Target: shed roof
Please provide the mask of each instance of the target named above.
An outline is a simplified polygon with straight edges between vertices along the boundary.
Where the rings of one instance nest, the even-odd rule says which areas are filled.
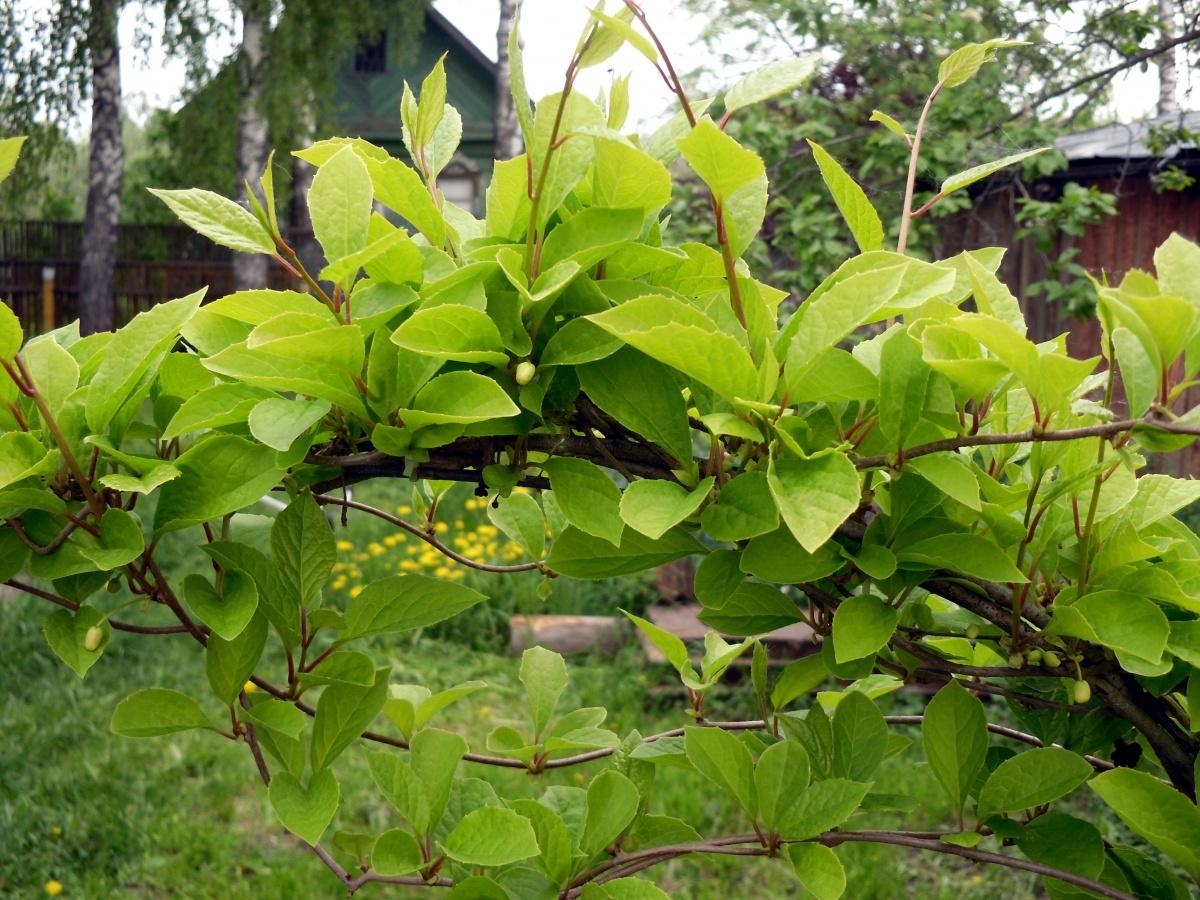
[[[1092,159],[1141,159],[1174,157],[1182,150],[1193,148],[1188,144],[1174,144],[1168,147],[1160,154],[1154,154],[1146,144],[1152,127],[1180,127],[1194,131],[1200,131],[1200,110],[1178,114],[1171,114],[1153,117],[1130,123],[1113,123],[1063,136],[1055,140],[1055,145],[1071,162]]]

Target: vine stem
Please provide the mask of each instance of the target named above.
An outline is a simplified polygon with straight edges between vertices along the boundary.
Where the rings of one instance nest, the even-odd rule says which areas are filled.
[[[733,253],[725,226],[722,205],[710,191],[710,202],[714,217],[718,242],[721,250],[723,264],[728,286],[731,308],[743,329],[747,330],[747,322],[736,272],[736,258]],[[680,102],[684,114],[692,129],[696,126],[697,120],[689,102],[684,88],[664,45],[651,25],[645,13],[634,0],[624,0],[626,7],[630,9],[642,25],[653,42],[666,68],[665,74],[660,67],[659,73]],[[727,113],[720,126],[723,130],[730,117]]]
[[[325,494],[313,494],[314,501],[322,505],[330,504],[358,510],[379,518],[403,530],[425,542],[456,562],[474,569],[495,573],[513,573],[531,571],[539,571],[548,572],[541,562],[537,562],[509,565],[495,565],[472,560],[447,546],[425,530],[375,507],[346,498]]]
[[[901,255],[906,252],[911,222],[914,215],[912,207],[922,138],[933,103],[942,90],[943,85],[940,81],[930,93],[924,105],[912,140],[899,234],[896,252]]]

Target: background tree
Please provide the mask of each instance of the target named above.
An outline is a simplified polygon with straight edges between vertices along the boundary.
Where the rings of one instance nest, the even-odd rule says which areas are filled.
[[[1176,46],[1200,39],[1200,4],[1190,0],[1171,3],[1179,25],[1167,38],[1158,6],[1135,7],[1107,0],[1079,3],[1020,0],[946,0],[835,2],[820,0],[689,0],[690,7],[709,13],[714,57],[723,69],[744,65],[744,59],[719,55],[718,48],[728,35],[758,35],[747,48],[755,58],[813,53],[819,61],[818,77],[804,90],[747,111],[729,123],[731,132],[759,148],[774,186],[769,212],[752,259],[786,274],[783,283],[798,297],[809,293],[824,272],[851,253],[854,245],[832,206],[820,195],[820,176],[805,139],[821,141],[875,198],[894,237],[908,151],[905,141],[870,119],[876,109],[898,118],[909,133],[915,128],[922,75],[954,46],[1001,35],[1031,43],[1010,49],[1004,68],[984,69],[974,81],[940,98],[930,114],[926,133],[937,137],[923,154],[916,187],[928,197],[935,183],[923,174],[959,171],[982,160],[1052,141],[1057,134],[1087,126],[1109,96],[1113,79],[1124,70],[1170,56]],[[919,253],[937,253],[936,219],[964,209],[967,200],[952,198],[916,224],[912,247]],[[1062,166],[1061,156],[1045,154],[1027,166],[1032,175]],[[704,197],[688,200],[694,220],[703,222]]]
[[[115,324],[114,281],[124,159],[118,24],[121,0],[93,0],[89,11],[88,38],[91,78],[92,113],[89,170],[78,308],[81,332],[85,334],[112,330]]]
[[[497,34],[497,58],[495,112],[495,155],[498,160],[508,159],[520,154],[523,145],[513,98],[508,88],[509,76],[509,40],[518,12],[519,0],[499,0],[499,16]]]

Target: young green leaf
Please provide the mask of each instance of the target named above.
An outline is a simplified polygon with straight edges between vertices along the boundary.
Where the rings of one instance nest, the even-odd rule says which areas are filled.
[[[952,678],[927,705],[922,723],[922,735],[925,753],[931,770],[948,794],[957,811],[961,812],[962,807],[984,764],[987,753],[988,737],[986,717],[981,702]]]
[[[846,875],[841,862],[832,849],[821,844],[811,843],[796,843],[788,846],[787,855],[794,871],[804,888],[819,900],[837,900],[843,895],[846,885]]]
[[[588,786],[585,817],[579,844],[581,851],[587,856],[593,856],[612,845],[633,820],[637,812],[641,799],[638,789],[630,779],[615,769],[607,769],[595,777]]]
[[[858,508],[861,493],[859,476],[853,464],[845,454],[836,451],[807,459],[771,459],[768,474],[768,484],[782,518],[796,539],[807,552],[814,553],[826,543],[840,525]]]
[[[444,844],[444,850],[447,856],[466,865],[497,866],[505,865],[538,855],[539,848],[533,828],[529,821],[512,810],[494,807],[483,807],[468,813],[451,831]]]
[[[138,690],[120,702],[114,710],[110,724],[111,732],[128,737],[154,737],[192,729],[203,729],[216,730],[197,702],[190,697],[177,691],[158,688]]]
[[[536,645],[523,653],[519,677],[525,688],[527,701],[535,735],[540,738],[554,713],[560,698],[569,681],[568,675],[563,657],[559,654]]]
[[[728,113],[793,90],[802,85],[816,71],[817,57],[807,56],[771,62],[752,72],[737,82],[725,95],[724,103]]]
[[[581,459],[563,457],[548,460],[543,466],[549,478],[556,502],[570,524],[576,528],[602,539],[615,546],[620,546],[624,526],[621,517],[621,492],[611,478],[595,464]]]
[[[991,773],[979,793],[979,815],[982,820],[995,813],[1014,812],[1033,808],[1060,798],[1088,779],[1092,773],[1091,767],[1081,756],[1061,748],[1047,747],[1022,752],[1004,761]]]
[[[212,192],[200,189],[178,190],[161,190],[150,188],[150,192],[163,201],[182,222],[215,243],[239,252],[273,254],[275,250],[273,239],[255,216],[235,202]]]
[[[811,140],[808,142],[826,185],[862,252],[883,249],[883,226],[878,214],[863,190],[835,159],[818,144]]]
[[[698,771],[720,788],[729,792],[743,809],[753,816],[757,809],[757,798],[754,779],[754,763],[747,747],[730,733],[717,727],[697,727],[687,726],[685,730],[685,750],[688,759]]]
[[[332,820],[340,801],[340,785],[330,769],[321,769],[312,776],[307,786],[302,786],[296,777],[289,772],[274,772],[268,791],[270,802],[281,823],[290,831],[310,845],[316,845]]]

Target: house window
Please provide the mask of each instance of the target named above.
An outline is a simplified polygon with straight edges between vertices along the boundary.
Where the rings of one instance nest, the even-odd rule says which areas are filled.
[[[375,74],[385,72],[387,67],[387,36],[385,31],[381,31],[374,40],[360,43],[356,52],[354,68],[356,72],[361,73]]]
[[[474,214],[479,212],[480,200],[480,186],[477,168],[459,153],[438,176],[437,184],[446,200]]]

